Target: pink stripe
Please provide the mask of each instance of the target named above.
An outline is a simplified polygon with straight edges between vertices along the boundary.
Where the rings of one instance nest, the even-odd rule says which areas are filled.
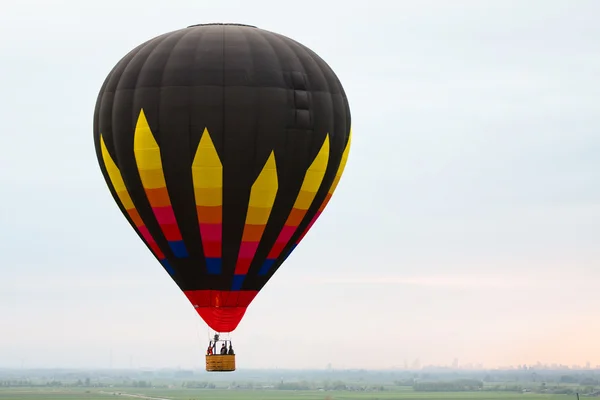
[[[153,238],[150,234],[146,226],[144,225],[145,226],[141,226],[138,228],[142,236],[146,241],[149,245],[155,242]]]
[[[177,224],[173,210],[171,206],[167,206],[165,207],[154,207],[152,208],[157,220],[160,225],[170,225]]]
[[[238,254],[238,259],[252,259],[254,256],[258,247],[259,242],[242,242],[240,246],[239,255]]]
[[[203,242],[207,241],[214,242],[220,242],[222,238],[222,224],[200,224],[200,230]]]
[[[149,246],[153,252],[161,261],[164,259],[164,255],[156,243],[149,243]]]
[[[297,227],[289,226],[284,226],[276,240],[277,244],[282,242],[287,243],[290,239],[296,230]]]

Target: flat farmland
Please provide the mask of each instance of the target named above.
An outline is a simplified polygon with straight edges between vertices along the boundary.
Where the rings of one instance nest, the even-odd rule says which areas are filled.
[[[318,391],[240,390],[186,389],[177,388],[173,389],[139,389],[133,390],[129,388],[92,389],[72,388],[5,388],[0,390],[0,400],[73,400],[77,399],[88,400],[128,399],[163,400],[298,400],[432,400],[518,400],[526,399],[535,400],[572,400],[576,399],[575,395],[563,395],[523,393],[494,392],[415,392],[411,390],[378,392]]]

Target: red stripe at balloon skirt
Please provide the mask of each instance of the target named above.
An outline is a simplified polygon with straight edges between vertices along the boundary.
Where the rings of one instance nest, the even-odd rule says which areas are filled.
[[[200,316],[209,326],[213,330],[220,333],[232,332],[236,328],[243,317],[249,305],[259,292],[246,290],[236,291],[200,290],[193,290],[191,291],[183,291]]]

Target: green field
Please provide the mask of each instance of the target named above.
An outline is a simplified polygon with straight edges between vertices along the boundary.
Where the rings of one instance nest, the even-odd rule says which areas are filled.
[[[217,390],[195,389],[145,389],[134,390],[130,388],[90,389],[73,388],[64,389],[20,388],[5,388],[0,390],[0,400],[105,400],[112,399],[133,400],[137,399],[154,400],[162,399],[171,400],[235,400],[240,399],[263,400],[294,400],[298,399],[307,400],[390,400],[394,399],[403,400],[445,400],[450,399],[457,400],[461,399],[470,400],[520,400],[524,399],[539,400],[543,399],[554,400],[572,400],[577,398],[573,395],[556,395],[511,393],[501,392],[450,392],[446,393],[436,392],[422,392],[416,393],[411,390],[383,392],[373,392],[299,391],[255,390]]]

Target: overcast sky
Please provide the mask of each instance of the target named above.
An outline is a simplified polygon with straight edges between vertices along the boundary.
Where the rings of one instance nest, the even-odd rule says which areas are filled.
[[[348,95],[352,111],[353,139],[346,171],[329,206],[308,235],[255,300],[234,335],[239,367],[322,368],[385,368],[419,359],[422,365],[479,362],[489,366],[543,362],[600,364],[599,280],[600,276],[600,25],[598,0],[455,1],[273,1],[126,1],[24,0],[4,3],[0,15],[0,184],[2,188],[0,230],[0,367],[37,366],[109,367],[112,353],[112,367],[202,367],[208,332],[205,324],[129,226],[111,198],[97,163],[92,137],[92,121],[97,92],[113,65],[133,47],[154,36],[196,23],[219,22],[247,23],[294,38],[320,54],[337,73]],[[371,340],[372,352],[363,350]]]

